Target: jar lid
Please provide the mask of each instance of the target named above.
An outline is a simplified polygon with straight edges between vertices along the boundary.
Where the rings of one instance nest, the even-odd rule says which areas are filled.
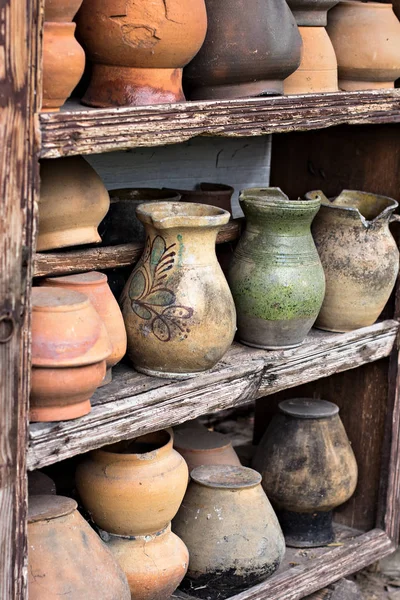
[[[28,498],[28,524],[45,520],[50,520],[66,516],[72,513],[77,509],[77,505],[76,501],[70,498],[56,495],[35,495]]]
[[[329,401],[306,398],[296,398],[294,399],[286,400],[278,404],[280,409],[284,414],[294,417],[305,419],[319,419],[333,417],[339,413],[339,407],[335,404]]]
[[[224,448],[230,445],[230,440],[228,436],[214,431],[210,431],[206,428],[200,428],[195,426],[174,430],[174,447],[178,450],[211,450]]]
[[[64,286],[73,285],[86,285],[103,283],[107,283],[108,278],[106,274],[96,271],[88,272],[57,277],[47,278],[41,284],[47,286],[59,286],[66,285]]]
[[[67,312],[81,309],[89,304],[89,299],[85,294],[67,289],[61,289],[53,287],[32,287],[32,311],[55,312],[53,311]]]
[[[217,465],[205,465],[194,468],[190,474],[193,481],[206,487],[218,489],[241,489],[254,487],[261,483],[262,477],[257,471],[246,467],[239,466]]]

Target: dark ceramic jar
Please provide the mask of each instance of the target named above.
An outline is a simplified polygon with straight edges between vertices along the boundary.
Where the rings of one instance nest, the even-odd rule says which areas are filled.
[[[296,20],[298,26],[317,27],[325,27],[327,24],[327,14],[328,10],[337,4],[339,0],[286,0]]]

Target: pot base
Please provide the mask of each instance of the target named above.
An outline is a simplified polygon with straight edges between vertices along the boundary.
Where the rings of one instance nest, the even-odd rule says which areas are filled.
[[[79,403],[62,407],[52,406],[46,407],[36,407],[30,409],[29,418],[30,422],[48,422],[68,420],[76,419],[89,413],[91,409],[90,399]]]
[[[100,243],[101,239],[97,231],[97,228],[88,226],[79,228],[45,232],[41,231],[38,238],[37,251],[43,251],[66,247],[89,244],[96,243]]]
[[[190,100],[204,100],[235,99],[274,95],[283,95],[283,81],[279,80],[263,80],[261,81],[231,85],[205,86],[193,89],[190,93]]]
[[[193,378],[200,374],[204,374],[209,372],[209,370],[196,372],[192,373],[182,373],[164,372],[146,368],[134,365],[135,370],[139,372],[147,375],[156,377],[164,379],[172,379],[183,380]]]
[[[287,546],[298,548],[308,548],[326,546],[334,541],[334,534],[332,526],[332,511],[325,512],[299,513],[281,510],[276,512],[285,537],[285,541]]]
[[[239,338],[238,341],[243,344],[247,346],[265,350],[286,350],[296,348],[302,345],[304,343],[302,342],[290,345],[282,345],[278,346],[268,345],[260,345],[243,340]]]
[[[386,82],[379,82],[356,80],[345,80],[339,79],[339,89],[345,91],[371,90],[374,89],[394,89],[394,81]]]

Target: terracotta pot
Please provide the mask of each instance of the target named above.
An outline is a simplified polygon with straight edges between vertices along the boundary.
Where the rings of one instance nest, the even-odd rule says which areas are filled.
[[[324,273],[309,227],[320,206],[318,199],[302,201],[288,199],[279,188],[253,189],[243,191],[239,200],[246,217],[246,229],[240,239],[235,251],[228,278],[238,313],[238,336],[240,341],[251,346],[268,349],[290,348],[300,345],[305,339],[318,315],[324,297],[325,287]]]
[[[286,95],[295,94],[333,92],[338,91],[338,70],[336,57],[332,44],[324,27],[299,27],[303,42],[303,48],[302,57],[299,69],[284,81],[284,91]]]
[[[186,68],[184,74],[192,100],[240,98],[283,93],[283,80],[298,68],[300,62],[301,40],[293,15],[284,0],[231,0],[230,4],[216,0],[206,0],[206,4],[209,21],[206,39],[200,51],[192,62]]]
[[[39,230],[37,242],[37,251],[49,250],[69,246],[100,242],[97,227],[109,209],[109,198],[108,193],[100,178],[92,167],[81,157],[68,157],[56,159],[42,160],[40,168],[41,186],[39,204]]]
[[[28,473],[28,492],[29,496],[38,495],[56,495],[56,486],[54,481],[47,475],[40,471],[36,470]]]
[[[61,598],[96,600],[130,600],[130,592],[125,576],[110,552],[94,531],[79,514],[76,502],[72,499],[59,496],[43,496],[29,497],[28,530],[28,590],[29,600],[55,600]]]
[[[176,513],[185,493],[188,477],[188,471],[185,461],[172,447],[173,440],[171,431],[165,430],[139,437],[135,440],[118,443],[93,452],[78,466],[76,474],[76,486],[84,506],[88,509],[97,525],[106,531],[117,535],[134,536],[155,533],[164,529]]]
[[[207,18],[204,0],[168,0],[150,3],[146,0],[128,0],[122,3],[118,0],[84,0],[77,17],[78,31],[90,59],[94,62],[91,82],[82,102],[91,106],[104,107],[167,103],[184,101],[182,88],[182,68],[196,55],[204,40],[207,27]]]
[[[311,547],[324,545],[334,541],[332,526],[332,510],[347,501],[355,491],[357,480],[357,466],[354,454],[342,423],[338,415],[339,409],[335,404],[323,400],[295,399],[281,402],[279,406],[281,414],[275,416],[263,437],[252,464],[262,475],[262,485],[278,514],[284,532],[287,545],[297,547]]]
[[[45,21],[50,22],[71,22],[82,4],[82,0],[45,0],[45,10],[44,17]]]
[[[90,272],[46,279],[41,284],[45,286],[50,286],[73,290],[85,294],[89,299],[101,318],[106,328],[112,347],[112,351],[106,361],[107,367],[107,374],[105,383],[111,382],[111,368],[117,364],[123,357],[126,353],[127,339],[123,318],[119,306],[110,289],[107,282],[107,276],[99,272],[93,271]]]
[[[211,368],[220,360],[232,343],[235,330],[236,318],[234,303],[228,285],[216,258],[215,243],[219,228],[229,220],[229,212],[201,204],[160,202],[137,207],[137,216],[144,223],[147,236],[145,250],[126,285],[120,300],[128,336],[128,353],[136,369],[147,374],[170,378],[185,378]]]
[[[339,0],[288,0],[288,4],[294,16],[298,26],[305,27],[325,27],[327,24],[327,11],[337,4]]]
[[[195,467],[203,465],[214,465],[218,464],[227,465],[240,466],[241,464],[237,455],[228,436],[213,431],[209,431],[206,427],[188,427],[174,430],[174,448],[184,457],[189,469],[189,474]]]
[[[185,545],[171,530],[170,523],[166,528],[156,534],[132,537],[117,536],[103,532],[102,537],[111,551],[127,577],[131,592],[131,598],[135,600],[164,600],[169,598],[181,582],[187,571],[189,560],[188,550]]]
[[[196,596],[213,600],[227,598],[264,580],[275,572],[284,556],[285,548],[284,539],[277,518],[260,484],[261,476],[253,470],[243,467],[207,465],[195,468],[191,474],[192,479],[179,512],[173,522],[173,530],[187,545],[190,558],[187,576],[180,588],[188,591],[194,588]]]
[[[400,75],[400,24],[393,10],[392,5],[375,2],[348,1],[341,2],[329,12],[327,30],[333,44],[338,62],[339,80],[340,89],[348,91],[371,89],[394,88],[394,82]]]
[[[231,203],[231,199],[234,192],[234,188],[228,185],[222,184],[204,183],[200,183],[196,189],[192,190],[184,190],[176,189],[175,191],[180,194],[182,201],[189,202],[193,202],[215,206],[227,211],[232,214]]]
[[[336,199],[328,200],[321,190],[308,193],[305,197],[318,199],[322,201],[321,209],[313,225],[312,232],[326,274],[326,294],[316,324],[319,328],[333,331],[344,332],[371,325],[376,321],[389,298],[396,281],[399,268],[399,252],[389,229],[390,220],[398,217],[392,214],[399,204],[393,199],[364,192],[345,190]]]

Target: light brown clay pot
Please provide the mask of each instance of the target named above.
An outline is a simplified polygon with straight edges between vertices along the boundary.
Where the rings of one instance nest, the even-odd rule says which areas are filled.
[[[36,495],[56,495],[56,486],[54,481],[47,475],[39,470],[28,472],[28,492],[29,496]]]
[[[327,33],[324,27],[299,27],[303,42],[302,58],[299,68],[284,81],[284,93],[288,95],[293,94],[298,94],[328,92],[333,92],[338,91],[338,72],[336,56],[331,42]]]
[[[47,160],[41,161],[40,169],[41,185],[39,203],[39,230],[37,244],[37,251],[48,250],[70,246],[101,242],[97,227],[109,209],[109,195],[99,176],[84,158],[78,156]]]
[[[165,600],[169,598],[181,582],[187,571],[189,560],[188,550],[185,545],[172,531],[169,523],[166,528],[156,534],[131,537],[118,536],[104,532],[100,533],[103,539],[126,575],[131,592],[132,600]]]
[[[93,600],[130,600],[130,593],[126,578],[109,550],[94,531],[78,512],[76,502],[69,498],[52,495],[38,495],[29,498],[28,526],[28,590],[29,600],[56,600],[62,598]]]
[[[204,0],[166,0],[148,3],[148,0],[127,0],[122,3],[118,0],[85,0],[77,16],[78,32],[89,57],[94,62],[91,82],[82,102],[91,106],[103,107],[154,104],[184,101],[182,88],[182,69],[196,54],[204,41],[207,25],[207,19]]]
[[[144,253],[132,273],[125,287],[120,300],[128,336],[128,353],[135,368],[143,373],[163,377],[186,378],[213,367],[222,357],[231,345],[236,327],[236,314],[232,296],[215,254],[215,243],[219,228],[229,221],[229,212],[201,204],[160,202],[137,207],[137,216],[144,223],[147,237]]]
[[[186,489],[188,478],[188,471],[185,461],[173,448],[172,430],[165,430],[139,437],[135,440],[121,442],[92,452],[77,468],[76,477],[76,486],[83,503],[98,526],[108,532],[119,535],[134,536],[155,533],[166,527],[178,510]]]
[[[174,429],[174,448],[184,457],[189,469],[189,474],[196,466],[207,465],[213,465],[217,464],[238,466],[242,465],[233,447],[229,437],[217,432],[210,431],[205,427],[186,427],[188,428]]]
[[[394,82],[400,75],[400,23],[395,15],[391,4],[347,0],[339,4],[329,11],[327,29],[337,56],[339,76],[339,88],[346,91],[369,89],[394,88]]]
[[[82,0],[45,0],[45,12],[44,17],[45,21],[50,22],[71,22],[82,4]]]
[[[112,347],[112,352],[106,360],[107,368],[107,375],[104,383],[109,383],[111,380],[111,368],[117,364],[123,357],[126,353],[127,339],[124,323],[120,308],[109,287],[107,281],[107,276],[99,272],[93,271],[90,272],[53,278],[48,278],[43,281],[41,285],[73,290],[85,294],[89,299],[101,318],[106,328]]]

